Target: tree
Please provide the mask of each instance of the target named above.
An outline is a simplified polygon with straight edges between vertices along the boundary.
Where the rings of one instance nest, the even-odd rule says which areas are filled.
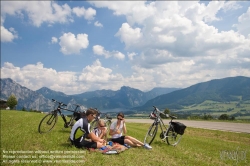
[[[220,114],[219,120],[228,120],[229,118],[230,117],[226,114],[222,114],[221,116]]]
[[[24,108],[23,106],[22,111],[26,111],[25,106]]]
[[[8,99],[7,102],[7,106],[11,109],[13,109],[17,104],[17,100],[15,96],[15,95],[12,94]]]

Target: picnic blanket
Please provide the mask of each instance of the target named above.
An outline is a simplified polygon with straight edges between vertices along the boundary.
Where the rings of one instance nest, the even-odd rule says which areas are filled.
[[[94,151],[99,152],[103,154],[120,154],[120,153],[125,151],[125,150],[129,149],[129,148],[125,146],[118,143],[115,143],[113,142],[108,145],[101,147],[103,148],[97,149],[89,149],[90,151]]]

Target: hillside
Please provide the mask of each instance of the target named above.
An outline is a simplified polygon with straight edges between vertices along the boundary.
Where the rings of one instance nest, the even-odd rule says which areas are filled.
[[[110,90],[99,90],[72,95],[67,95],[61,92],[54,91],[46,87],[44,87],[36,91],[33,91],[17,83],[11,79],[7,78],[8,79],[1,79],[1,98],[6,100],[12,94],[16,95],[18,102],[17,109],[23,109],[21,108],[29,109],[46,111],[50,111],[54,105],[51,101],[52,98],[65,103],[68,104],[68,108],[71,108],[72,104],[78,103],[87,107],[92,107],[100,109],[113,109],[122,108],[127,109],[133,107],[140,106],[144,104],[149,100],[158,96],[159,95],[177,90],[177,88],[155,88],[147,92],[143,92],[137,89],[132,88],[124,86],[120,89],[116,91]]]
[[[161,95],[153,99],[148,101],[147,103],[140,107],[134,108],[137,110],[147,110],[152,109],[153,105],[163,109],[167,108],[174,109],[180,109],[184,106],[201,103],[207,100],[222,102],[238,101],[241,100],[243,101],[250,100],[250,77],[237,76],[239,77],[232,77],[221,79],[217,79],[193,85],[184,89],[178,90],[167,94]]]

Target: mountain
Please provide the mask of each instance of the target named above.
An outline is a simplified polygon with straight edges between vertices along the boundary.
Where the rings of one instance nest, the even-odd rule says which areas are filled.
[[[27,109],[31,109],[47,111],[51,110],[53,103],[51,103],[51,99],[55,99],[69,105],[68,108],[72,108],[72,104],[77,103],[85,106],[86,107],[92,107],[100,109],[106,109],[106,110],[110,109],[123,108],[127,109],[133,107],[140,106],[144,104],[149,100],[158,96],[159,95],[176,90],[176,88],[155,88],[148,92],[143,92],[137,89],[132,88],[124,86],[119,90],[115,91],[111,90],[99,90],[72,95],[67,95],[61,92],[51,90],[51,89],[44,87],[36,91],[29,90],[29,89],[20,85],[12,80],[8,78],[9,79],[1,79],[1,88],[2,92],[1,97],[6,100],[12,93],[17,97],[18,101],[17,109],[21,109],[24,107]],[[46,107],[44,106],[49,105]]]
[[[243,101],[250,100],[250,77],[237,76],[239,77],[230,77],[222,79],[217,79],[206,82],[196,84],[184,89],[174,91],[170,93],[159,96],[146,102],[143,106],[134,108],[140,110],[147,110],[152,109],[152,105],[162,109],[168,108],[173,109],[179,109],[183,106],[202,103],[206,100],[211,100],[221,102],[225,102],[243,100]],[[241,99],[238,97],[241,96]]]
[[[53,104],[50,99],[45,98],[44,96],[23,86],[20,85],[11,79],[7,78],[8,79],[1,79],[1,98],[7,100],[10,95],[13,94],[15,95],[18,102],[16,109],[20,110],[24,107],[25,109],[42,110],[48,111],[52,109],[54,105]]]
[[[132,88],[127,86],[123,86],[118,90],[117,91],[105,90],[90,92],[85,92],[89,95],[88,97],[90,98],[87,98],[85,93],[80,96],[85,96],[85,100],[82,102],[87,106],[91,106],[95,105],[97,108],[104,109],[108,109],[123,108],[127,109],[145,104],[147,101],[156,97],[159,95],[166,93],[171,92],[177,89],[177,88],[155,88],[148,92],[143,92],[137,89]],[[92,97],[90,97],[90,93]]]

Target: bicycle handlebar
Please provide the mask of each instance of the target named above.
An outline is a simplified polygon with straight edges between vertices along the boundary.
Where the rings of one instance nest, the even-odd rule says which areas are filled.
[[[165,115],[166,117],[170,117],[172,119],[177,119],[177,117],[175,116],[171,116],[173,115],[166,114],[159,110],[157,107],[153,106],[155,108],[154,111],[159,112],[161,114]]]
[[[54,99],[51,100],[56,103],[57,103],[61,106],[68,106],[62,102],[57,101]]]

